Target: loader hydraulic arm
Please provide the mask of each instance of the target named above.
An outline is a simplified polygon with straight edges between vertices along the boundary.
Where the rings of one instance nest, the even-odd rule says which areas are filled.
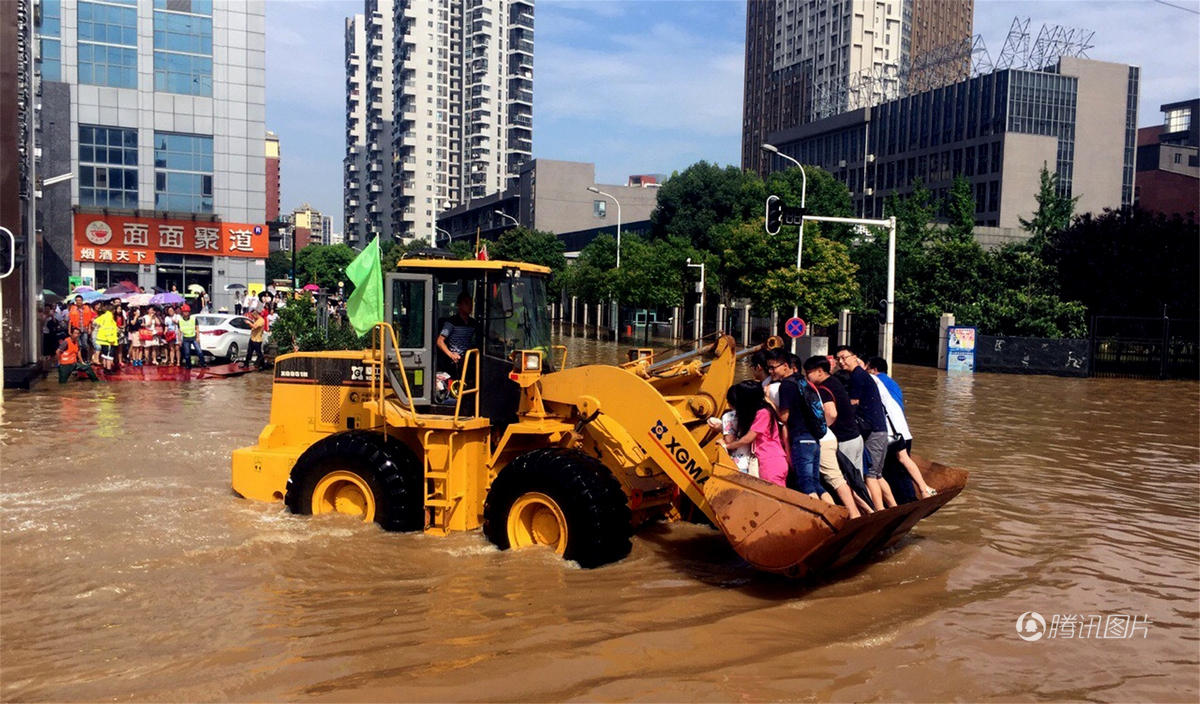
[[[591,423],[602,436],[600,444],[605,464],[632,471],[635,465],[648,460],[665,473],[710,520],[715,520],[715,514],[704,492],[704,485],[711,477],[719,458],[728,456],[714,442],[702,447],[671,404],[647,381],[617,367],[604,365],[590,365],[552,373],[540,378],[541,393],[545,403],[573,406],[583,415],[591,415],[599,410],[598,422]]]

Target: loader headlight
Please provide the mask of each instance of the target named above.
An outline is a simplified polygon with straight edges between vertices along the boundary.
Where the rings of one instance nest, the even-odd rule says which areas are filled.
[[[526,371],[540,371],[542,367],[542,362],[541,353],[536,351],[522,351],[522,368]]]

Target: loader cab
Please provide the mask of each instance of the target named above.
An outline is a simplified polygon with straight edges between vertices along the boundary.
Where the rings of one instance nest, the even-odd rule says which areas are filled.
[[[504,426],[515,420],[520,396],[519,387],[509,378],[513,352],[524,349],[541,349],[549,372],[550,324],[547,312],[546,283],[548,268],[523,263],[492,261],[428,260],[400,260],[396,272],[385,276],[386,316],[398,335],[400,354],[417,407],[426,412],[453,413],[457,398],[450,391],[461,380],[468,389],[475,385],[474,361],[464,371],[437,349],[437,338],[448,321],[457,320],[458,302],[463,292],[471,297],[474,334],[470,348],[478,351],[480,415],[488,417],[494,426]],[[474,414],[474,400],[468,395],[461,406],[463,414]]]

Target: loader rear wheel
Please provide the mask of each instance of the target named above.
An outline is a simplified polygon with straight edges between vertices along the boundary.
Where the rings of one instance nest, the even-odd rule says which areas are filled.
[[[631,550],[632,518],[626,495],[613,475],[598,461],[577,451],[558,448],[548,448],[529,452],[515,459],[501,471],[490,488],[484,510],[484,531],[488,538],[501,549],[545,546],[587,569],[623,559]]]
[[[425,525],[420,466],[411,451],[399,442],[386,440],[381,433],[357,430],[332,435],[312,445],[297,461],[288,480],[285,503],[293,513],[305,515],[312,514],[337,513],[352,516],[364,521],[379,523],[385,530],[398,531],[420,530]]]

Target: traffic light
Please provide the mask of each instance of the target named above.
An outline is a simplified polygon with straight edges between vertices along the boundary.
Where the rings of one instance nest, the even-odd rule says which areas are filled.
[[[880,299],[878,302],[877,315],[878,323],[883,326],[887,321],[887,311],[888,307],[886,299]]]
[[[778,233],[782,224],[784,207],[780,197],[773,195],[769,195],[766,200],[765,215],[765,230],[767,234],[774,235]]]

